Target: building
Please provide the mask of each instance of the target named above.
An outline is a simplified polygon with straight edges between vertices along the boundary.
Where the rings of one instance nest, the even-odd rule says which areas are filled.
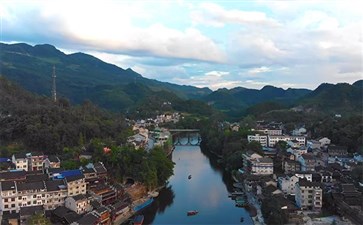
[[[94,168],[99,179],[105,181],[107,180],[107,170],[103,163],[102,162],[98,162],[93,164],[94,166]]]
[[[312,173],[308,172],[297,172],[299,173],[295,173],[295,176],[299,177],[301,179],[305,179],[311,182],[312,182]]]
[[[245,171],[252,174],[257,175],[266,175],[273,174],[273,161],[272,159],[267,157],[263,157],[260,155],[256,153],[251,151],[247,151],[246,153],[242,154],[244,170]]]
[[[48,157],[43,154],[43,153],[38,152],[35,152],[31,153],[27,153],[28,160],[29,164],[29,169],[32,171],[42,171],[43,169],[43,161]]]
[[[1,172],[0,175],[0,181],[25,181],[26,179],[26,171],[22,170],[21,171],[17,171]]]
[[[277,129],[268,128],[264,129],[261,129],[257,130],[258,132],[268,135],[282,135],[282,129]]]
[[[292,131],[292,135],[294,136],[298,136],[305,135],[307,131],[304,127],[302,127],[300,128],[295,129]]]
[[[18,213],[22,207],[36,206],[40,206],[45,205],[46,201],[46,188],[44,182],[20,183],[15,182],[17,181],[5,181],[0,183],[1,189],[0,210],[3,211],[16,212]]]
[[[278,178],[278,186],[284,194],[291,195],[295,195],[295,185],[299,180],[299,178],[295,175],[287,175]]]
[[[295,199],[296,205],[300,208],[304,210],[315,210],[320,211],[322,206],[322,190],[320,186],[320,183],[315,182],[311,182],[305,179],[301,179],[296,183],[295,190]]]
[[[46,198],[47,198],[46,203],[43,207],[47,210],[53,210],[58,207],[64,205],[64,201],[67,196],[67,188],[64,182],[64,180],[52,180],[50,181],[45,181],[45,185],[47,189]]]
[[[354,205],[361,206],[362,204],[362,193],[358,191],[357,190],[354,185],[350,183],[351,184],[341,184],[341,194],[343,197],[344,202],[348,204],[349,205]]]
[[[313,154],[309,153],[305,154],[304,154],[299,157],[298,156],[298,160],[301,164],[301,170],[304,171],[315,171],[315,166],[316,162],[315,157]]]
[[[294,173],[300,171],[301,171],[301,165],[299,161],[292,160],[288,159],[285,159],[283,163],[283,167],[285,175],[286,174]]]
[[[251,165],[250,161],[258,158],[262,158],[262,156],[252,151],[248,151],[242,154],[243,163],[243,167],[246,172],[250,172],[251,166]]]
[[[12,157],[12,162],[17,170],[23,170],[28,171],[29,169],[28,157],[27,157],[25,153],[17,153],[19,154],[14,154]]]
[[[52,156],[54,155],[50,156],[45,159],[44,158],[43,165],[44,169],[51,168],[60,168],[60,159],[56,156]]]
[[[145,135],[140,133],[138,133],[134,135],[129,137],[126,141],[131,144],[136,148],[134,149],[145,148],[148,142],[148,136]]]
[[[328,145],[330,145],[331,141],[329,138],[325,137],[318,140],[320,142],[321,146],[322,147]]]
[[[89,192],[97,201],[104,205],[109,205],[114,203],[117,199],[117,192],[115,188],[111,186],[104,184],[100,184],[95,187],[91,188]]]
[[[318,141],[314,140],[309,140],[308,139],[307,144],[308,149],[314,150],[315,149],[320,149],[321,145],[322,144]]]
[[[71,223],[71,225],[99,225],[99,216],[96,214],[92,212],[85,214],[81,219],[80,219],[75,222]]]
[[[262,135],[257,134],[253,135],[248,135],[247,138],[248,142],[255,141],[259,142],[262,145],[260,146],[267,147],[268,141],[268,137],[266,135]]]
[[[79,174],[77,175],[64,177],[66,178],[64,179],[67,187],[67,195],[69,196],[73,196],[81,194],[86,194],[87,185],[86,184],[85,178],[83,174]]]
[[[291,140],[290,136],[276,135],[269,135],[268,138],[268,147],[275,147],[275,146],[279,141],[283,141],[287,142]]]
[[[107,208],[102,206],[93,211],[93,213],[95,213],[99,218],[99,224],[102,225],[107,225],[111,224],[111,211]]]
[[[82,194],[78,194],[80,195],[70,196],[65,199],[65,207],[77,213],[78,214],[83,214],[92,210],[92,207],[90,203],[90,200],[86,195]]]
[[[306,137],[304,136],[298,136],[280,135],[269,135],[268,138],[268,147],[274,147],[279,141],[283,141],[288,142],[293,140],[298,142],[298,144],[297,144],[299,147],[307,145],[306,144]]]
[[[343,146],[339,146],[331,145],[328,147],[328,153],[329,157],[336,157],[334,156],[340,157],[348,155],[347,147]]]
[[[299,159],[297,158],[299,157],[307,153],[308,153],[308,149],[303,146],[299,146],[296,148],[288,148],[287,151],[288,152],[292,153],[293,155],[294,153],[295,159]]]

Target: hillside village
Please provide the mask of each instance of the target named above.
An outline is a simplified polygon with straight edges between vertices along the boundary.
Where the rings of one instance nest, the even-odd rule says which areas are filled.
[[[258,142],[262,147],[262,152],[248,151],[242,155],[243,161],[243,168],[239,169],[239,178],[250,202],[258,209],[259,215],[255,218],[255,222],[261,222],[267,211],[277,216],[286,217],[286,223],[318,223],[314,218],[323,213],[322,207],[348,220],[343,223],[347,224],[350,221],[356,224],[363,224],[363,201],[362,197],[363,183],[362,177],[357,177],[357,173],[363,163],[363,156],[357,153],[348,153],[346,146],[335,146],[327,136],[312,140],[308,136],[308,131],[303,127],[298,127],[290,133],[284,134],[283,123],[265,123],[261,120],[252,131],[256,134],[246,136],[248,142]],[[238,131],[239,126],[231,125],[231,130]]]
[[[35,215],[42,215],[50,218],[52,224],[88,225],[93,224],[119,224],[127,219],[140,209],[154,197],[156,192],[148,192],[144,185],[135,182],[117,183],[112,178],[112,171],[108,171],[105,165],[101,162],[91,162],[77,169],[69,170],[62,168],[62,163],[59,157],[54,155],[46,155],[41,152],[15,153],[11,158],[0,158],[1,169],[0,176],[0,209],[2,213],[1,224],[26,224]],[[170,122],[177,122],[180,117],[179,113],[158,115],[155,119],[128,121],[133,128],[135,134],[129,137],[127,143],[137,149],[144,149],[149,151],[155,146],[163,146],[171,137],[167,129],[159,128],[159,124]],[[86,159],[92,161],[92,153],[82,152],[79,156],[78,160]],[[150,133],[146,127],[152,125],[157,128]],[[105,147],[103,152],[107,153],[110,149]]]

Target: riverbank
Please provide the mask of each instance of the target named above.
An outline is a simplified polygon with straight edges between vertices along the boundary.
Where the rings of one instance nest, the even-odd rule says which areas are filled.
[[[252,193],[246,191],[243,179],[241,178],[237,178],[232,172],[231,175],[232,179],[236,182],[237,186],[242,189],[242,190],[246,195],[247,201],[251,208],[252,206],[256,212],[254,212],[258,215],[251,215],[251,212],[249,212],[250,216],[252,220],[255,225],[264,225],[264,219],[261,211],[261,207],[256,198]]]
[[[151,200],[149,199],[155,198],[159,195],[159,191],[166,186],[166,184],[161,186],[160,186],[152,190],[147,192],[147,194],[144,194],[144,195],[133,200],[131,204],[127,207],[131,208],[126,212],[121,214],[116,217],[112,224],[114,225],[129,224],[131,219],[130,218],[136,215],[139,211],[135,211],[134,209],[135,207],[143,204]]]

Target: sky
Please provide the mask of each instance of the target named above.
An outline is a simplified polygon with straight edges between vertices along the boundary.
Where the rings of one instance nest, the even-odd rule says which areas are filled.
[[[84,52],[126,69],[130,68],[148,78],[184,85],[190,85],[212,89],[242,87],[261,89],[265,84],[285,88],[305,88],[314,89],[321,83],[351,83],[363,78],[363,47],[362,43],[363,21],[363,0],[328,0],[324,1],[314,0],[295,1],[291,0],[271,1],[228,1],[144,0],[91,1],[73,0],[32,1],[0,0],[0,42],[9,43],[52,44],[65,53]]]

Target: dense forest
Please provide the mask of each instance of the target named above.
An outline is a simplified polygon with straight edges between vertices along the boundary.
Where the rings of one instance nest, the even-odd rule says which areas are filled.
[[[48,154],[58,155],[61,159],[62,165],[65,169],[74,169],[87,163],[87,160],[78,160],[78,156],[84,151],[92,152],[94,161],[103,161],[108,168],[113,172],[113,178],[120,179],[131,177],[137,181],[145,183],[148,187],[152,188],[162,184],[173,174],[173,164],[162,148],[156,148],[149,152],[142,150],[136,150],[131,146],[125,144],[128,136],[133,134],[124,116],[102,110],[89,101],[85,101],[82,105],[72,106],[67,99],[60,99],[55,102],[48,97],[38,96],[25,91],[4,78],[0,77],[0,141],[1,157],[10,157],[13,153],[36,151]],[[111,149],[109,155],[102,152],[105,146]]]

